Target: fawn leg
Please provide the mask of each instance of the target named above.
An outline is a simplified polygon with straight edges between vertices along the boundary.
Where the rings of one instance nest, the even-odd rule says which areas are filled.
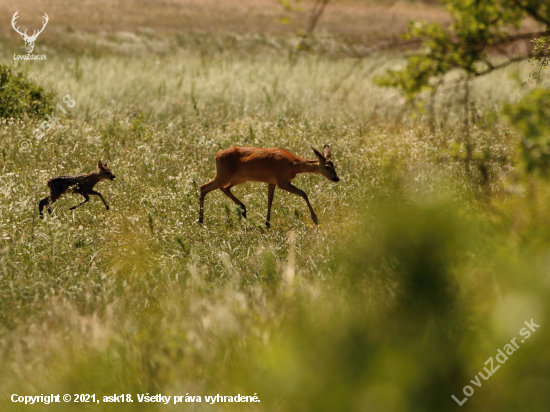
[[[104,204],[106,208],[106,210],[109,210],[109,207],[103,197],[101,193],[91,190],[90,189],[87,193],[90,195],[95,195],[100,197]]]
[[[274,194],[274,193],[276,186],[275,184],[268,184],[268,207],[266,221],[266,227],[270,229],[270,215]]]
[[[234,196],[230,190],[234,185],[230,184],[220,188],[220,190],[236,203],[238,205],[242,208],[243,212],[243,217],[247,218],[246,217],[246,208],[244,204],[237,198]]]
[[[51,204],[50,200],[50,196],[47,196],[47,197],[41,200],[39,204],[39,214],[42,219],[43,215],[43,209],[45,205],[47,208],[48,213],[51,214],[50,204]]]
[[[51,205],[56,201],[64,194],[64,190],[59,190],[54,188],[50,191],[50,195],[40,201],[39,206],[39,212],[41,217],[43,217],[43,213],[42,212],[45,205],[46,207],[48,212],[51,216]]]
[[[318,220],[316,215],[313,209],[305,192],[302,190],[294,186],[289,182],[287,182],[280,185],[278,187],[289,192],[300,196],[305,200],[310,211],[312,220],[313,220],[314,224],[318,225]]]
[[[83,202],[77,205],[70,208],[69,210],[73,210],[77,208],[85,203],[89,201],[89,196],[87,194],[83,193],[82,192],[82,196],[86,199]]]

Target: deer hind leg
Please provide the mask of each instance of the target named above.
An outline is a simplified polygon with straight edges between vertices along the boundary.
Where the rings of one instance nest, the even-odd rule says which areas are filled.
[[[62,196],[64,192],[59,190],[53,189],[54,190],[50,190],[50,195],[41,200],[39,204],[39,211],[40,217],[43,217],[43,209],[45,205],[47,210],[50,215],[51,215],[51,205]]]
[[[300,196],[305,200],[310,211],[311,217],[315,225],[318,225],[318,220],[316,215],[309,201],[308,197],[304,191],[294,186],[289,182],[285,182],[287,183],[280,184],[279,187],[280,188],[289,192]]]
[[[274,194],[274,193],[276,186],[275,184],[268,184],[268,207],[266,221],[266,227],[270,229],[270,215]]]
[[[81,193],[82,195],[85,199],[83,202],[77,205],[70,208],[69,210],[73,210],[77,208],[85,203],[87,203],[89,200],[89,196],[85,193]]]
[[[215,178],[200,187],[200,202],[199,219],[199,223],[203,224],[203,219],[204,199],[206,195],[210,192],[220,188],[227,185],[229,182],[225,179],[220,178],[218,173]]]
[[[45,205],[47,208],[48,213],[51,214],[51,210],[50,206],[51,202],[50,200],[50,196],[48,196],[46,197],[40,201],[39,206],[39,213],[40,217],[43,217],[43,211]]]
[[[236,186],[233,184],[228,184],[230,185],[222,186],[220,189],[223,193],[227,195],[230,199],[242,208],[243,212],[242,214],[245,219],[246,217],[246,206],[236,197],[234,195],[230,190],[233,186]]]
[[[106,210],[109,210],[109,207],[103,197],[101,193],[100,193],[96,191],[90,190],[87,192],[90,196],[91,195],[99,196],[103,202],[106,208]]]

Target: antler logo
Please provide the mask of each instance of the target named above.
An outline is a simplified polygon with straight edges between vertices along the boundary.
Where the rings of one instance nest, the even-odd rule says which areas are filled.
[[[45,22],[43,22],[43,27],[38,32],[34,29],[32,37],[27,35],[27,30],[23,33],[19,31],[19,26],[17,27],[15,26],[16,20],[19,16],[18,15],[18,10],[13,16],[12,21],[12,26],[17,33],[21,35],[21,36],[25,42],[25,46],[28,54],[32,53],[34,48],[35,42],[39,34],[43,31],[47,24],[49,20],[48,16],[45,12]]]

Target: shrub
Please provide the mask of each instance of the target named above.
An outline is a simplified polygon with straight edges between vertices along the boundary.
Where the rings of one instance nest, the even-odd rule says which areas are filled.
[[[18,71],[0,63],[0,118],[19,118],[25,116],[44,116],[47,112],[51,112],[54,107],[53,98],[53,94],[45,91],[43,87],[38,85],[28,78],[24,72]]]

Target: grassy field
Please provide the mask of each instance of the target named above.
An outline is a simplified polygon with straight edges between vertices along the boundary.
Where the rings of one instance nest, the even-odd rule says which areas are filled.
[[[122,19],[124,31],[103,32],[96,16],[90,16],[90,29],[54,32],[37,45],[36,53],[47,53],[48,61],[14,65],[54,93],[57,104],[68,94],[76,103],[44,139],[36,142],[32,133],[44,119],[1,119],[0,130],[0,409],[10,411],[204,410],[297,411],[448,411],[458,407],[451,394],[462,400],[465,384],[476,390],[463,407],[478,411],[544,410],[549,403],[549,280],[548,271],[550,185],[518,175],[515,149],[518,137],[500,113],[504,104],[522,97],[527,88],[516,79],[525,79],[531,67],[524,63],[475,81],[473,88],[472,128],[466,136],[460,106],[446,106],[442,95],[435,134],[428,128],[425,116],[408,108],[398,92],[374,86],[372,76],[402,61],[379,56],[364,60],[348,78],[344,76],[356,62],[334,57],[331,47],[347,47],[332,31],[319,36],[317,52],[301,55],[292,67],[288,52],[296,37],[275,31],[233,30],[231,24],[213,34],[156,30],[164,12],[191,2],[170,2],[151,11],[157,26],[138,30],[132,12]],[[303,199],[277,189],[269,229],[265,228],[267,186],[249,183],[232,190],[247,205],[248,219],[243,219],[234,204],[218,190],[206,198],[205,225],[198,225],[198,187],[214,176],[216,151],[233,145],[283,147],[305,158],[315,158],[309,146],[330,144],[340,181],[337,185],[319,176],[301,175],[293,183],[307,192],[321,223],[314,227]],[[97,185],[111,207],[108,212],[97,198],[72,212],[67,209],[82,200],[69,194],[53,205],[53,216],[38,220],[37,202],[47,194],[46,179],[59,174],[78,174],[95,170],[98,160],[108,161],[117,179]],[[64,403],[29,405],[11,402],[10,396],[52,394],[132,395],[133,403]],[[469,382],[484,366],[532,319],[540,326],[481,388]],[[22,42],[10,34],[1,39],[0,62],[11,63],[13,53],[23,53]],[[258,395],[259,403],[208,403],[206,395]],[[182,396],[182,404],[138,403],[140,394]],[[463,159],[467,140],[487,175]],[[433,6],[397,4],[431,13]],[[185,395],[201,396],[201,402],[185,402]],[[337,7],[359,7],[358,2],[339,2]],[[248,6],[261,8],[258,0]]]

